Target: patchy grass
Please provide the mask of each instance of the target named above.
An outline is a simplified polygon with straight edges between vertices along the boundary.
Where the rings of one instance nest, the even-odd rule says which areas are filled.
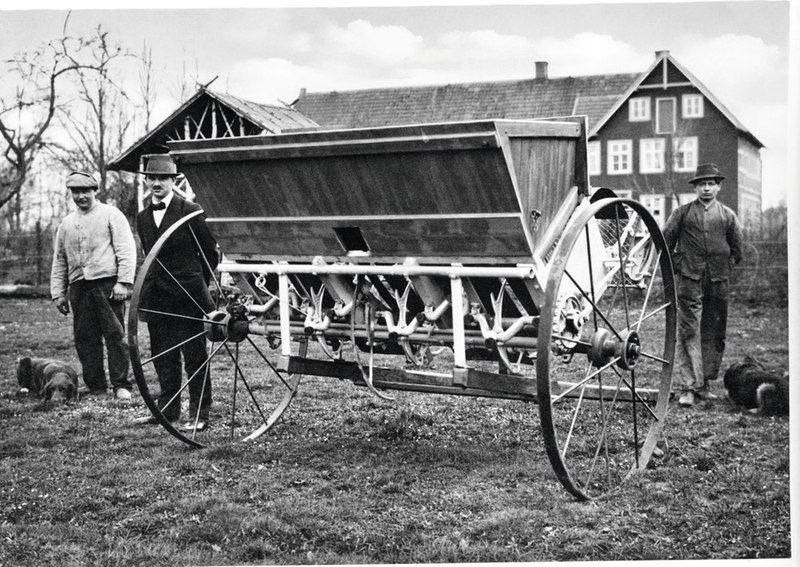
[[[109,398],[87,398],[77,403],[50,405],[16,394],[15,358],[27,354],[60,358],[78,366],[71,341],[71,329],[46,300],[0,299],[0,565],[331,564],[755,558],[790,557],[789,508],[789,427],[787,418],[765,418],[742,412],[725,400],[721,382],[713,385],[722,400],[688,410],[671,406],[666,432],[666,454],[653,468],[628,480],[619,491],[600,501],[577,503],[558,483],[545,454],[535,404],[398,392],[396,403],[380,400],[346,382],[308,378],[281,423],[256,442],[202,450],[190,449],[158,427],[132,427],[127,422],[144,411],[140,398],[124,404]],[[780,372],[788,365],[786,309],[749,305],[733,307],[726,364],[750,353]]]

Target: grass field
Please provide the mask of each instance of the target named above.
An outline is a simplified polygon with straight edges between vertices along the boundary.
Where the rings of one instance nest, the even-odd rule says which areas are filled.
[[[146,412],[138,395],[128,404],[108,398],[86,398],[77,403],[45,404],[16,392],[15,359],[25,354],[63,359],[78,367],[68,322],[44,299],[0,299],[0,565],[118,565],[402,563],[676,559],[784,558],[790,556],[789,419],[762,417],[738,410],[725,398],[721,382],[713,385],[721,400],[687,410],[671,405],[665,436],[665,455],[605,499],[578,503],[559,485],[544,452],[536,404],[398,392],[396,402],[381,400],[347,382],[308,378],[280,424],[255,442],[211,449],[191,449],[157,426],[132,426],[131,419]],[[787,309],[760,305],[733,305],[725,366],[749,353],[781,373],[788,365]]]

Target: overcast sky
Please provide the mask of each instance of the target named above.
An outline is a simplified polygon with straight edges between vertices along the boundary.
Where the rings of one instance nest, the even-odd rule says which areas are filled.
[[[76,1],[65,3],[74,9],[67,28],[72,35],[85,34],[101,23],[115,41],[138,52],[145,41],[151,47],[160,83],[156,120],[163,119],[178,107],[176,80],[184,67],[205,83],[218,76],[212,87],[258,102],[293,102],[301,88],[317,91],[528,78],[533,76],[535,60],[549,61],[549,76],[642,72],[653,62],[656,50],[667,50],[717,96],[767,148],[762,152],[765,207],[785,199],[787,155],[787,110],[789,19],[789,1],[583,4],[567,3],[550,4],[507,2],[503,4],[435,2],[416,8],[403,1],[390,8],[377,2],[348,2],[353,7],[329,7],[320,1],[309,7],[220,9],[215,2],[194,1],[193,6],[207,9],[163,9],[180,3],[165,0],[157,3],[162,9],[151,9],[155,2],[137,2],[135,11],[123,0],[122,9],[98,10],[99,2]],[[53,2],[33,0],[0,10],[0,59],[59,36],[67,13],[63,8],[44,11],[30,8],[53,7]],[[259,5],[245,0],[237,5]]]

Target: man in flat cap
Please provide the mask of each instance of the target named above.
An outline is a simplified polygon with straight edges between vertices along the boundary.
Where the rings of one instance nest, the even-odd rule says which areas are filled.
[[[697,398],[709,400],[718,397],[709,391],[709,382],[717,379],[725,347],[728,305],[728,283],[733,265],[741,262],[742,229],[735,213],[716,199],[724,178],[716,164],[709,163],[699,165],[693,178],[689,182],[696,189],[697,199],[674,210],[666,223],[664,234],[668,247],[673,254],[674,267],[677,279],[678,313],[678,327],[675,388],[679,395],[678,405],[692,406]]]
[[[147,321],[154,366],[159,380],[160,390],[157,402],[163,416],[173,423],[181,418],[181,389],[182,380],[181,357],[188,382],[189,400],[189,418],[179,426],[183,431],[199,432],[208,428],[211,403],[211,379],[203,317],[215,307],[207,285],[219,260],[216,241],[206,225],[205,215],[200,214],[174,232],[164,243],[158,254],[158,266],[143,283],[140,304],[140,319]],[[176,164],[168,154],[153,154],[146,157],[143,171],[145,188],[150,191],[151,203],[137,215],[137,229],[144,253],[149,253],[161,235],[186,215],[203,209],[173,192],[177,174]],[[153,418],[140,418],[139,423],[153,423]]]
[[[58,311],[66,316],[72,307],[75,345],[82,368],[83,380],[90,394],[106,393],[109,381],[118,400],[131,399],[131,384],[128,377],[129,357],[124,331],[125,300],[129,297],[134,281],[136,265],[136,248],[130,225],[121,210],[96,200],[97,182],[94,176],[85,172],[75,171],[68,176],[66,182],[77,209],[64,218],[56,231],[51,278],[51,297]],[[108,381],[104,368],[103,341],[108,355]]]

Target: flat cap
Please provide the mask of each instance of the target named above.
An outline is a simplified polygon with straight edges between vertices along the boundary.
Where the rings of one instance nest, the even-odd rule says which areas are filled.
[[[89,173],[77,171],[73,171],[67,178],[66,183],[66,187],[70,189],[85,188],[98,188],[98,184],[97,181],[93,175]]]

